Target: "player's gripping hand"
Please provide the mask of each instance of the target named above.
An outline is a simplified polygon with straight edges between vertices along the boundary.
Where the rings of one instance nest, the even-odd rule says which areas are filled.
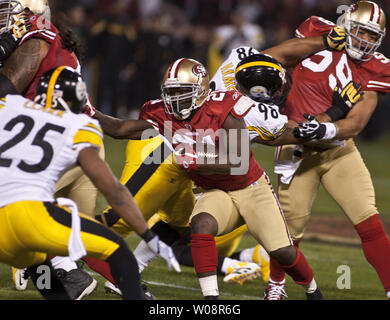
[[[333,93],[332,102],[332,106],[326,112],[333,122],[343,118],[346,116],[356,102],[360,99],[362,94],[360,92],[361,88],[361,84],[357,84],[352,79],[342,90],[337,84],[335,87]]]
[[[146,234],[142,235],[142,237],[151,251],[162,258],[167,262],[169,270],[171,270],[173,266],[175,271],[180,272],[181,272],[181,269],[172,249],[172,248],[159,239],[159,236],[153,233],[153,231],[149,230],[144,233]]]
[[[4,33],[0,36],[0,61],[6,60],[17,48],[21,40],[26,33],[28,33],[32,25],[27,17],[22,16],[13,24],[8,32]]]
[[[96,111],[95,107],[93,107],[90,101],[89,96],[87,99],[87,103],[85,105],[83,110],[81,111],[85,114],[91,117],[92,119],[96,113]]]
[[[308,120],[308,122],[298,123],[298,127],[295,127],[293,131],[294,137],[298,139],[327,140],[333,139],[337,133],[337,127],[332,123],[327,122],[323,123],[318,122],[318,120],[313,116],[308,114],[304,114],[304,118]]]
[[[331,51],[333,50],[337,51],[341,51],[345,46],[346,38],[346,34],[343,28],[339,26],[334,26],[328,34],[323,35],[323,41],[326,49]]]

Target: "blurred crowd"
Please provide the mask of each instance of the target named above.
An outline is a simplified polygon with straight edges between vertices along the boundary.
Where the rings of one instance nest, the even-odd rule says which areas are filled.
[[[84,44],[83,73],[87,80],[92,99],[97,108],[110,115],[135,118],[144,102],[160,98],[160,81],[167,66],[174,60],[181,57],[188,57],[196,59],[204,64],[212,75],[231,49],[240,45],[249,45],[261,50],[279,43],[294,36],[295,29],[309,16],[317,15],[336,23],[351,0],[186,0],[69,0],[57,2],[57,10],[65,12],[74,30],[78,33]],[[390,97],[385,96],[381,101],[370,123],[362,134],[365,138],[374,139],[389,131],[390,108],[385,106],[390,103]],[[390,56],[390,33],[389,31],[381,50],[385,55]],[[376,1],[383,8],[390,20],[390,0]]]

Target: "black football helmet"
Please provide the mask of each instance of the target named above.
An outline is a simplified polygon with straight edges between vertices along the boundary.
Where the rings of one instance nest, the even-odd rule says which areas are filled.
[[[62,109],[76,113],[82,113],[87,102],[87,92],[86,85],[80,74],[72,68],[65,66],[61,66],[46,72],[46,73],[41,76],[36,89],[36,94],[35,101],[47,107],[47,108]]]
[[[243,59],[237,66],[235,72],[235,76],[237,84],[237,89],[243,94],[258,102],[271,102],[277,104],[284,86],[286,83],[286,72],[282,65],[275,59],[268,55],[262,54],[254,54]]]

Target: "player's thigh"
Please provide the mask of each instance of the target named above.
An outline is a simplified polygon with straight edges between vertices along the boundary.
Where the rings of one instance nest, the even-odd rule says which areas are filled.
[[[257,182],[257,184],[238,191],[232,192],[232,198],[239,210],[247,226],[248,230],[257,241],[269,252],[291,245],[291,239],[283,213],[275,193],[267,176],[264,174]]]
[[[182,183],[178,191],[171,196],[162,207],[158,212],[162,220],[167,223],[171,226],[175,228],[187,228],[189,225],[189,219],[192,213],[195,203],[195,196],[193,192],[193,182],[188,178],[182,181]]]
[[[52,255],[65,256],[69,255],[69,250],[68,246],[72,223],[72,214],[67,210],[52,203],[34,202],[29,201],[27,202],[22,202],[15,208],[19,213],[13,215],[10,224],[14,233],[16,234],[19,242],[28,252],[45,252]],[[105,261],[119,246],[120,236],[86,215],[80,214],[81,224],[81,238],[88,255]]]
[[[321,155],[313,152],[306,152],[300,165],[289,184],[285,184],[280,181],[280,177],[278,177],[278,188],[277,193],[280,204],[282,208],[292,236],[294,239],[302,237],[310,218],[311,210],[319,188],[320,182],[320,174],[322,162],[323,161]],[[282,146],[279,158],[281,160],[287,160],[292,158],[293,150],[293,146]]]
[[[350,141],[347,146],[337,154],[329,162],[329,170],[322,176],[322,183],[324,187],[340,206],[351,221],[355,225],[363,221],[369,217],[378,213],[375,203],[375,193],[370,174],[359,152],[354,144]]]
[[[190,218],[190,221],[197,215],[201,213],[207,213],[214,217],[218,224],[218,230],[217,235],[222,235],[230,232],[236,228],[244,224],[244,223],[240,215],[229,194],[229,193],[216,189],[212,189],[204,192],[199,198],[195,204],[193,211]]]
[[[215,237],[215,241],[216,245],[219,255],[226,256],[231,256],[236,250],[243,236],[248,230],[246,225],[243,225],[228,233],[227,234]]]

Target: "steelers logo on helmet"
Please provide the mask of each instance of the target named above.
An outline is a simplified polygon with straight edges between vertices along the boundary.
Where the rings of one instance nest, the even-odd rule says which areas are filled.
[[[84,81],[79,81],[81,82],[77,82],[76,87],[76,91],[75,89],[76,96],[79,101],[82,101],[86,99],[87,97],[87,90],[86,85]]]
[[[268,55],[262,54],[256,54],[245,58],[236,66],[235,76],[238,90],[245,95],[258,102],[275,102],[275,99],[278,95],[286,82],[285,71],[281,64],[275,59]]]

